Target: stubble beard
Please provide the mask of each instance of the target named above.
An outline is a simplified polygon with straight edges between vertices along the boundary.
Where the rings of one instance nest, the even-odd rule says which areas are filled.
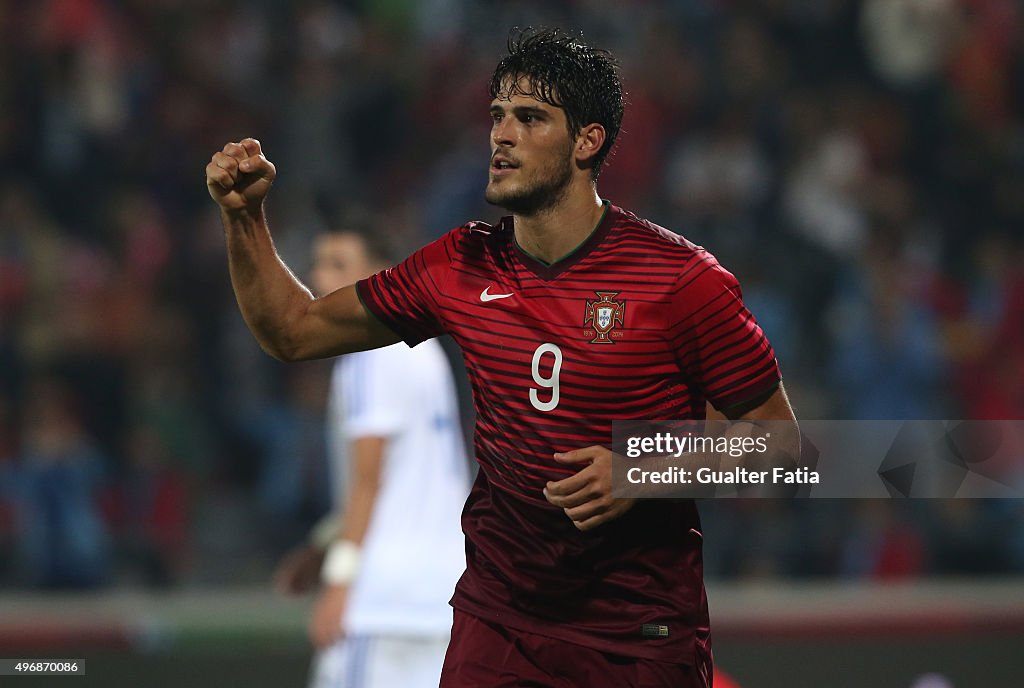
[[[516,215],[533,215],[556,206],[566,197],[572,178],[572,165],[570,156],[565,156],[542,170],[539,178],[530,184],[506,191],[497,186],[489,184],[485,192],[485,199],[489,204],[504,208]]]

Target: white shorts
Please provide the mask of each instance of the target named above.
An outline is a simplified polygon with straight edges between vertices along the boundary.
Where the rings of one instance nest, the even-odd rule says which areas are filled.
[[[437,688],[445,655],[450,639],[448,635],[419,637],[353,635],[348,637],[318,653],[314,659],[309,684],[311,688]]]

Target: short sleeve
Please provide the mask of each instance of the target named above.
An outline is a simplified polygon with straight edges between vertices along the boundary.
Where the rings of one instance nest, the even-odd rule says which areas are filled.
[[[344,413],[342,421],[346,436],[349,441],[368,436],[391,436],[402,430],[408,423],[408,412],[404,398],[400,391],[411,372],[407,363],[410,352],[406,347],[391,346],[385,348],[350,354],[345,361],[345,373],[343,377]]]
[[[379,320],[391,329],[411,347],[423,341],[444,334],[445,328],[439,301],[444,292],[462,228],[458,228],[415,252],[404,261],[357,283],[357,293],[364,306]]]
[[[694,260],[683,269],[671,299],[672,321],[668,324],[671,342],[682,370],[716,408],[725,409],[750,400],[776,387],[781,377],[774,352],[764,333],[749,310],[744,306],[739,281],[707,252],[701,251],[694,256]]]

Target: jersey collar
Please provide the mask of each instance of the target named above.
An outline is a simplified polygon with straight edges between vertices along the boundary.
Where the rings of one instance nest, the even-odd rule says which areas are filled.
[[[602,214],[591,233],[575,248],[559,260],[549,264],[533,256],[520,246],[513,231],[513,219],[510,215],[501,219],[509,234],[514,250],[523,266],[542,280],[553,280],[586,257],[597,246],[601,243],[612,226],[610,201],[602,199],[603,209]]]

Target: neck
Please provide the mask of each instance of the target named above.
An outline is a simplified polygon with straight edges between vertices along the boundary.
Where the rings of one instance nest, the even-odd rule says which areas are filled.
[[[603,213],[603,204],[592,184],[588,184],[586,191],[568,194],[563,201],[554,206],[529,215],[517,214],[513,216],[515,238],[521,248],[529,254],[549,264],[557,262],[580,246],[595,228]]]

